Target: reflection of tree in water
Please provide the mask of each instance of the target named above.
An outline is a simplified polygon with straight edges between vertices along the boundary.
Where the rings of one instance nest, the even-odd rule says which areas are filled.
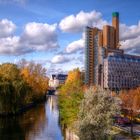
[[[55,96],[50,96],[48,100],[48,101],[50,105],[50,109],[52,112],[56,112],[54,111],[58,112],[57,105],[57,97]]]
[[[20,119],[23,120],[25,120],[24,124],[26,132],[25,140],[30,140],[30,139],[34,140],[35,137],[44,130],[46,123],[47,119],[46,121],[45,111],[45,107],[44,104],[41,105],[35,108],[29,112],[28,111],[29,115],[24,114],[26,115],[24,115],[24,119]],[[28,123],[26,123],[26,119],[27,121],[28,122],[28,119],[30,123]],[[26,130],[26,128],[29,128],[29,130]],[[30,127],[30,128],[28,127],[29,125]],[[23,123],[22,121],[21,123]]]
[[[19,121],[15,118],[10,118],[12,119],[6,118],[4,119],[0,119],[0,140],[24,140],[24,137],[25,135],[21,127],[18,122]]]
[[[26,140],[35,139],[33,138],[43,130],[46,124],[45,108],[44,104],[42,104],[28,111],[24,114],[23,115],[11,118],[6,118],[0,119],[0,140]]]

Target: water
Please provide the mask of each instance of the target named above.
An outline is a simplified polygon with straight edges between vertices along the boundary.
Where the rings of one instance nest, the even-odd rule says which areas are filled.
[[[67,129],[63,130],[63,132],[65,136],[65,138],[64,139],[61,130],[61,128],[58,122],[59,122],[59,113],[57,100],[57,96],[50,96],[46,102],[38,105],[30,110],[19,116],[14,117],[10,118],[0,118],[0,140],[65,140],[79,140],[79,138],[72,132]],[[113,140],[115,139],[111,137],[107,137],[106,140]]]
[[[61,128],[58,122],[59,118],[59,112],[57,104],[57,96],[50,96],[46,102],[46,103],[41,104],[33,108],[22,115],[16,117],[10,118],[6,118],[0,119],[0,140],[63,140],[63,137],[61,132]]]

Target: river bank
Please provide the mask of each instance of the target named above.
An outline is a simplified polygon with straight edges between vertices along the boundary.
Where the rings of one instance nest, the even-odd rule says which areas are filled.
[[[0,117],[8,117],[20,115],[29,110],[41,103],[45,102],[45,101],[49,98],[45,95],[41,97],[35,101],[27,104],[19,108],[17,111],[13,112],[0,112]]]
[[[43,102],[34,107],[30,109],[24,113],[20,115],[14,116],[12,117],[0,118],[0,140],[47,140],[64,140],[63,136],[61,132],[61,127],[59,123],[59,110],[57,104],[57,96],[48,96],[45,102]]]

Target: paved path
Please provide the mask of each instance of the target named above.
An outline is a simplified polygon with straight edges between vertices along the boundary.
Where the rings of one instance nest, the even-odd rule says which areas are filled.
[[[133,127],[133,133],[138,136],[140,136],[140,124],[134,124]],[[130,128],[131,130],[130,124],[129,126],[125,126],[115,125],[117,127],[129,133],[130,133]]]

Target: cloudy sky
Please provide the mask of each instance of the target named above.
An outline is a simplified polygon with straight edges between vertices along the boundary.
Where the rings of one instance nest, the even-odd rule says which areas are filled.
[[[140,55],[140,1],[138,0],[0,0],[0,63],[9,62],[16,63],[23,58],[37,62],[43,64],[48,70],[48,74],[55,73],[64,73],[74,68],[78,67],[82,69],[84,68],[84,30],[85,26],[92,26],[100,28],[106,24],[111,24],[112,16],[112,11],[118,11],[120,14],[120,39],[122,47],[128,53]]]

